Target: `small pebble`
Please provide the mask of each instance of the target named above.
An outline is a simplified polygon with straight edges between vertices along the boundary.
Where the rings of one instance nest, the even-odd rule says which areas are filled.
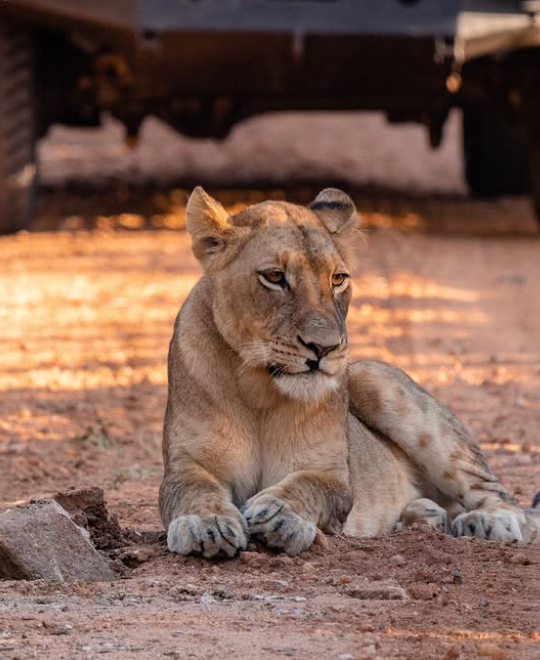
[[[313,563],[309,562],[305,562],[302,566],[302,571],[305,572],[312,572],[316,570],[316,566]]]
[[[481,599],[479,602],[479,604],[481,607],[485,607],[489,606],[489,601],[485,599]]]
[[[349,584],[352,580],[350,576],[345,574],[340,576],[336,579],[336,584],[338,585],[342,585]]]
[[[390,560],[391,563],[397,566],[402,566],[406,564],[406,560],[403,556],[398,554],[391,557]]]
[[[523,553],[515,553],[510,557],[510,561],[512,564],[521,565],[529,565],[531,562],[529,558]]]
[[[72,625],[68,624],[63,624],[65,625],[60,625],[55,627],[50,630],[50,634],[58,636],[63,635],[70,635],[72,631]]]
[[[453,584],[460,585],[464,584],[463,583],[463,578],[461,572],[457,571],[455,572],[454,572],[452,576],[453,580]]]
[[[241,563],[246,564],[247,564],[251,563],[259,558],[259,553],[255,552],[247,551],[243,551],[242,553],[241,551],[239,558]]]
[[[481,657],[485,657],[490,658],[493,660],[504,660],[506,657],[506,652],[500,647],[495,644],[490,642],[482,643],[478,648],[478,653]]]
[[[328,549],[329,545],[328,540],[324,533],[317,529],[316,534],[316,536],[314,542],[315,545],[318,546],[323,549]]]
[[[348,653],[344,654],[340,654],[338,657],[338,660],[353,660],[353,655]]]
[[[442,593],[444,594],[441,594],[439,601],[442,606],[447,606],[450,602],[450,598],[448,594],[446,593]]]
[[[200,600],[201,604],[205,605],[209,605],[214,604],[217,602],[216,600],[209,592],[205,591],[200,598]]]
[[[408,592],[414,599],[428,601],[434,599],[438,594],[438,589],[433,585],[429,585],[417,583],[412,585],[408,588]]]
[[[107,654],[113,652],[115,647],[112,643],[106,643],[104,644],[96,651],[100,654]]]
[[[358,631],[363,632],[372,632],[374,631],[374,627],[371,623],[367,622],[362,622],[364,623],[360,623],[357,627]]]
[[[269,562],[270,566],[277,568],[282,568],[290,566],[294,564],[294,560],[290,557],[286,555],[275,557],[270,557]],[[244,554],[246,553],[241,553]]]

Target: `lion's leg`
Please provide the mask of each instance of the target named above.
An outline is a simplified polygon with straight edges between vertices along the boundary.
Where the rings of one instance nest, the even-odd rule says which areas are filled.
[[[247,526],[242,515],[232,502],[230,495],[217,478],[199,464],[186,459],[176,462],[182,466],[167,469],[160,490],[160,509],[163,522],[168,532],[167,538],[169,550],[181,554],[201,553],[205,558],[221,554],[233,556],[247,545]]]
[[[482,452],[471,436],[467,428],[446,408],[440,404],[401,370],[388,364],[375,361],[361,361],[351,365],[349,385],[351,412],[369,427],[383,434],[402,449],[430,482],[444,495],[463,506],[466,512],[455,519],[453,530],[456,534],[467,533],[484,538],[530,540],[534,535],[535,526],[491,471]]]
[[[298,555],[309,547],[314,541],[317,527],[328,532],[340,532],[352,505],[352,494],[348,480],[348,475],[339,471],[326,471],[302,470],[289,475],[277,484],[262,491],[247,501],[243,510],[251,534],[261,537],[271,547],[282,549],[291,556]]]
[[[410,526],[416,523],[425,523],[434,527],[444,533],[451,533],[451,525],[448,516],[447,511],[432,500],[425,498],[419,498],[409,503],[402,512],[399,524],[401,528]]]

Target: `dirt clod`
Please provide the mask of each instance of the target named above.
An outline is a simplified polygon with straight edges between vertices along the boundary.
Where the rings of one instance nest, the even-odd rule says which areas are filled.
[[[519,565],[523,565],[525,566],[530,564],[531,562],[529,558],[526,554],[520,552],[513,554],[510,558],[510,562],[513,564]]]
[[[416,600],[423,600],[428,601],[436,598],[439,592],[439,589],[433,585],[415,583],[408,588],[408,591],[412,598]]]
[[[109,550],[126,545],[117,517],[109,514],[105,500],[103,489],[96,487],[91,488],[72,488],[56,494],[54,498],[61,506],[71,514],[73,520],[88,531],[93,543],[98,550]]]
[[[358,625],[357,628],[360,632],[374,632],[374,625],[368,622],[363,622]]]
[[[504,660],[506,657],[506,652],[502,648],[495,644],[490,642],[486,642],[479,645],[478,650],[479,656],[489,658],[492,660]]]
[[[395,565],[398,566],[402,566],[406,564],[406,559],[401,555],[395,555],[390,558],[390,562]]]

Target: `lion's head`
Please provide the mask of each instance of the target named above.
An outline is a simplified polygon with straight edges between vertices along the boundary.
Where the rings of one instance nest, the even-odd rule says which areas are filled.
[[[265,202],[251,206],[230,217],[223,207],[200,188],[194,189],[187,206],[187,227],[192,239],[193,250],[213,284],[213,310],[216,326],[229,346],[241,357],[243,370],[264,370],[273,384],[283,395],[302,400],[318,398],[338,387],[347,365],[347,337],[345,320],[351,296],[351,289],[348,257],[358,226],[356,210],[350,198],[341,191],[330,189],[322,191],[308,208],[282,202]]]

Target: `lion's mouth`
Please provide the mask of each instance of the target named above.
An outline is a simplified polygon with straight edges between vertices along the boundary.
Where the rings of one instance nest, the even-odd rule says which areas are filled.
[[[306,360],[307,369],[299,372],[290,372],[283,364],[274,363],[267,366],[267,372],[271,377],[278,378],[284,376],[303,376],[318,373],[328,375],[325,371],[320,368],[319,360]]]
[[[279,377],[288,373],[283,365],[279,364],[271,364],[267,366],[267,373],[272,377]]]

